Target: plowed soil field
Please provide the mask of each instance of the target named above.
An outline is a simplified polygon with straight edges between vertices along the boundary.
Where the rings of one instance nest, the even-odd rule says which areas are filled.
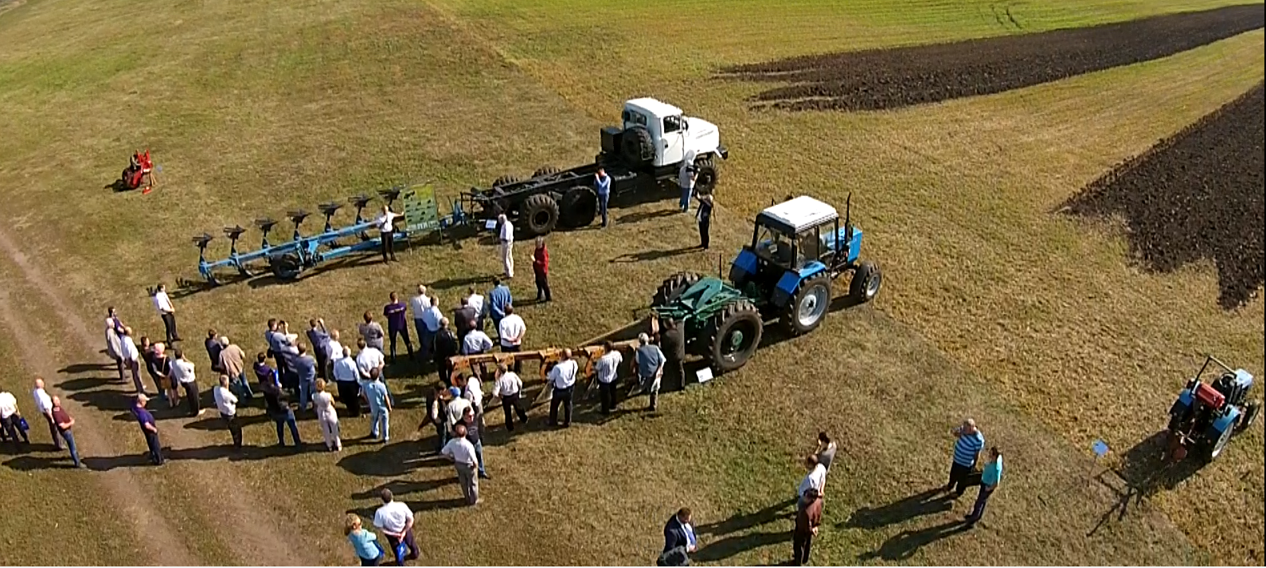
[[[744,80],[788,83],[755,95],[754,103],[786,110],[882,110],[1007,91],[1125,65],[1161,58],[1263,27],[1266,14],[1262,3],[1193,12],[1178,13],[1098,26],[911,47],[807,56],[727,68],[721,76]]]
[[[1121,164],[1091,184],[1067,204],[1067,212],[1094,217],[1121,216],[1125,218],[1131,250],[1148,270],[1171,271],[1206,258],[1215,263],[1219,272],[1220,304],[1226,308],[1238,307],[1256,295],[1266,279],[1266,252],[1262,238],[1266,227],[1266,184],[1264,178],[1264,85],[1260,85],[1140,155]]]

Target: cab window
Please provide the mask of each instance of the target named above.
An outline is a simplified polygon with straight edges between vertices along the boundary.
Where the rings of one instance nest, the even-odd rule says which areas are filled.
[[[645,116],[640,113],[626,109],[623,111],[622,116],[625,128],[628,128],[634,126],[640,126],[645,127],[647,124],[647,120]]]
[[[682,130],[682,117],[678,116],[670,116],[663,119],[663,132],[666,134],[676,132]]]

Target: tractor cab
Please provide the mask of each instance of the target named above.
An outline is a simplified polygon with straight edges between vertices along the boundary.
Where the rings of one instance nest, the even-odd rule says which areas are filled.
[[[862,232],[845,220],[842,227],[836,209],[830,205],[808,196],[801,196],[767,208],[757,216],[751,244],[744,248],[731,267],[731,280],[740,287],[753,282],[760,287],[771,287],[790,273],[803,278],[828,269],[834,276],[857,260],[860,250]]]

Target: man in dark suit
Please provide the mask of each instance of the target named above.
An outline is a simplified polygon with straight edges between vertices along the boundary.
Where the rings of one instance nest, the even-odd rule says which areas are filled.
[[[685,566],[689,564],[688,553],[695,550],[688,535],[690,530],[688,526],[691,521],[691,512],[689,508],[682,508],[668,520],[664,529],[665,545],[656,565],[663,566]]]

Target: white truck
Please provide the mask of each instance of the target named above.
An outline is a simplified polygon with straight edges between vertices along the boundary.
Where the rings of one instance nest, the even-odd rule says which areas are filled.
[[[685,116],[679,108],[652,98],[639,98],[625,102],[622,111],[622,127],[606,127],[601,130],[601,151],[592,163],[564,170],[546,166],[538,169],[527,179],[505,176],[498,178],[489,189],[474,188],[462,194],[461,206],[465,211],[484,218],[493,218],[502,213],[515,222],[521,235],[530,237],[550,233],[558,224],[570,228],[587,226],[596,218],[597,204],[594,176],[600,167],[611,176],[611,196],[637,191],[662,191],[661,185],[670,184],[675,188],[681,169],[688,164],[694,167],[696,191],[705,194],[714,191],[718,178],[717,158],[726,159],[729,151],[721,144],[718,126],[702,119]]]

